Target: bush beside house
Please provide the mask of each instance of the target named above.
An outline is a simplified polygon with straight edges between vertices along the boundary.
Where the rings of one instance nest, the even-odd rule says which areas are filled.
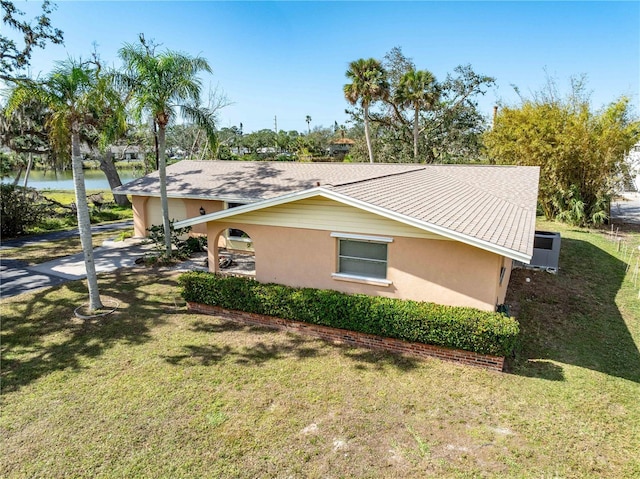
[[[370,296],[362,294],[346,294],[335,291],[306,288],[296,288],[275,284],[262,284],[252,279],[235,277],[224,277],[204,272],[192,272],[181,275],[180,282],[185,301],[251,313],[259,314],[404,340],[469,351],[481,354],[507,357],[512,354],[517,344],[520,326],[516,320],[498,313],[482,311],[472,308],[446,306],[429,303]]]

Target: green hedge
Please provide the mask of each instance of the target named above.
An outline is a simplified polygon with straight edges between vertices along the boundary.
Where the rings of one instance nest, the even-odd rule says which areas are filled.
[[[306,288],[296,288],[275,284],[263,284],[251,279],[234,277],[224,277],[205,272],[188,272],[179,277],[183,289],[182,294],[186,301],[221,307],[227,309],[260,314],[405,340],[499,356],[510,356],[518,342],[519,326],[516,320],[498,313],[482,311],[473,308],[445,306],[429,303],[370,296],[361,294],[346,294],[335,291]]]

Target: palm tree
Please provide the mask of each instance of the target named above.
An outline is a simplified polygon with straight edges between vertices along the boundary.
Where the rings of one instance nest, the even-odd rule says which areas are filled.
[[[135,102],[135,109],[138,116],[145,112],[151,115],[157,128],[158,152],[158,163],[161,203],[166,252],[167,258],[172,255],[171,234],[166,186],[166,129],[168,124],[179,113],[205,130],[212,144],[216,143],[214,119],[210,111],[199,106],[201,89],[201,82],[198,76],[201,72],[211,72],[211,68],[205,59],[169,50],[156,54],[154,49],[147,44],[141,35],[139,44],[125,44],[119,53],[125,64],[126,72],[120,76],[120,80],[130,88]]]
[[[306,119],[305,120],[308,126],[308,134],[310,134],[310,123],[312,120],[311,116],[310,115],[306,115]]]
[[[121,118],[115,113],[119,106],[119,97],[112,95],[113,91],[110,87],[110,77],[100,74],[100,69],[94,65],[70,59],[58,64],[52,73],[40,85],[32,82],[19,85],[14,91],[8,103],[8,112],[35,98],[47,105],[49,112],[47,127],[49,131],[49,141],[57,152],[67,152],[71,148],[72,168],[77,210],[78,228],[84,255],[89,295],[89,309],[93,311],[103,307],[100,298],[94,260],[89,211],[84,180],[83,164],[80,148],[82,130],[91,129],[101,131],[114,129],[117,120]]]
[[[389,94],[389,85],[386,72],[379,61],[372,58],[356,60],[350,63],[345,75],[352,82],[344,85],[343,89],[345,97],[350,104],[356,105],[359,101],[363,109],[365,134],[370,161],[372,164],[374,161],[369,128],[369,108],[372,103],[378,100],[382,100],[387,98]]]
[[[430,72],[426,70],[409,70],[400,78],[398,86],[395,93],[395,101],[400,105],[406,107],[414,107],[413,136],[414,160],[417,160],[418,154],[419,118],[420,111],[425,110],[432,109],[439,100],[439,90],[434,75]]]

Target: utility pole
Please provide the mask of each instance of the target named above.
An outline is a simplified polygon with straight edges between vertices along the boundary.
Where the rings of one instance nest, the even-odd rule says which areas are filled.
[[[277,120],[277,116],[274,116],[275,133],[277,134],[278,132]]]

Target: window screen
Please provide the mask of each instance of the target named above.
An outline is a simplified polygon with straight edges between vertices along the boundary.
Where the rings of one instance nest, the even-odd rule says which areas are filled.
[[[339,251],[338,272],[341,273],[366,277],[386,279],[387,261],[387,244],[353,240],[339,239]]]
[[[228,231],[228,235],[229,237],[238,238],[247,237],[247,236],[242,230],[236,229],[229,229]],[[233,208],[243,206],[245,205],[245,203],[231,202],[227,202],[227,208]]]

